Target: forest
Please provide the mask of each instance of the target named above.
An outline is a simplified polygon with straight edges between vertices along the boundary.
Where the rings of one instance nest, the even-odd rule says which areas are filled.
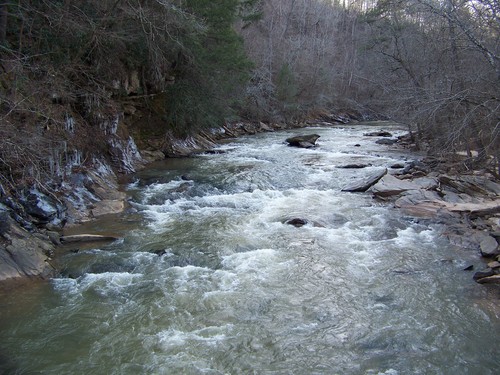
[[[367,119],[391,119],[407,125],[418,145],[434,155],[448,158],[460,151],[467,155],[462,168],[484,167],[498,176],[500,172],[499,106],[500,62],[500,6],[497,0],[192,0],[12,0],[0,2],[0,187],[3,192],[14,190],[19,183],[28,185],[54,179],[62,165],[80,166],[95,157],[109,152],[108,135],[117,133],[125,139],[130,133],[143,142],[170,134],[180,137],[235,121],[293,124],[330,113],[350,112]]]

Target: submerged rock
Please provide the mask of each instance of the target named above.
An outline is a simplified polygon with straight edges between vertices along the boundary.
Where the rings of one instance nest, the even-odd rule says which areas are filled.
[[[288,138],[285,140],[289,145],[290,146],[302,148],[311,148],[316,146],[316,142],[320,137],[319,135],[315,134],[311,134],[309,135],[300,135]]]

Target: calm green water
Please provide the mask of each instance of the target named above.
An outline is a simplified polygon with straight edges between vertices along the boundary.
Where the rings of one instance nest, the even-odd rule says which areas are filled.
[[[403,153],[393,152],[361,134],[377,128],[367,126],[303,129],[298,133],[320,133],[319,148],[306,150],[287,147],[282,141],[293,133],[285,132],[245,137],[220,147],[226,153],[162,162],[136,176],[128,187],[132,208],[129,213],[90,224],[85,231],[118,234],[122,239],[110,244],[99,244],[74,253],[66,249],[60,251],[61,276],[49,282],[2,296],[0,307],[0,373],[19,374],[496,374],[500,352],[494,338],[499,332],[498,289],[478,285],[471,280],[472,274],[461,270],[470,264],[482,267],[482,262],[475,253],[452,247],[439,236],[440,228],[406,218],[388,205],[378,203],[368,194],[352,194],[339,191],[349,182],[382,167],[405,160]],[[369,163],[373,166],[359,170],[335,168],[348,163]],[[308,219],[308,224],[299,228],[283,223],[290,218]]]

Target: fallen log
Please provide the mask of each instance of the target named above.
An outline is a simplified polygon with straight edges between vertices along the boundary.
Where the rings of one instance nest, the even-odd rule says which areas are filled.
[[[76,235],[71,235],[63,236],[59,239],[63,243],[73,243],[86,242],[107,241],[113,241],[118,239],[117,237],[111,236],[100,235],[92,234],[80,234]]]

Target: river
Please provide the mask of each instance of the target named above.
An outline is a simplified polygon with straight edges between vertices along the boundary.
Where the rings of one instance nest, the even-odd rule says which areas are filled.
[[[471,263],[482,269],[483,264],[476,253],[451,246],[441,235],[441,227],[406,217],[386,203],[374,201],[370,194],[340,192],[345,185],[380,168],[411,160],[412,156],[375,143],[375,139],[362,134],[383,127],[397,135],[405,132],[393,124],[369,124],[352,126],[323,127],[245,136],[219,146],[215,153],[157,163],[137,175],[126,187],[132,208],[125,213],[91,223],[83,229],[95,233],[119,235],[120,241],[60,251],[61,275],[55,279],[2,296],[0,308],[0,373],[11,374],[432,374],[498,374],[499,349],[496,339],[500,326],[497,290],[472,282],[472,273],[462,270]],[[286,146],[283,139],[296,134],[319,133],[318,148],[300,149]],[[336,167],[354,163],[371,164],[365,169],[344,169]],[[302,228],[285,223],[294,217],[308,221]]]

